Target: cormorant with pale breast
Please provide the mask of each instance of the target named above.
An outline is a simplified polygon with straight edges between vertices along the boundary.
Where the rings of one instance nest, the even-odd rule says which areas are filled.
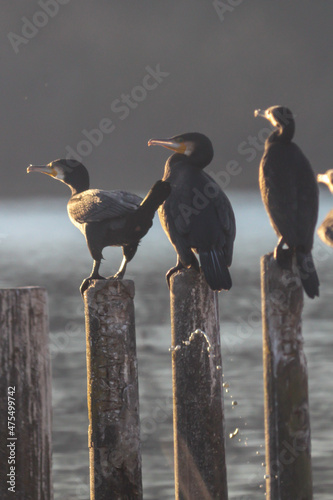
[[[333,247],[333,210],[331,210],[326,216],[317,231],[317,233],[324,243],[325,243],[329,246]],[[317,174],[317,180],[318,182],[326,184],[330,190],[333,195],[333,169],[329,169],[325,174]]]
[[[199,254],[202,271],[208,284],[212,290],[229,290],[232,285],[231,277],[228,268],[232,263],[233,246],[235,235],[235,219],[232,207],[229,200],[216,182],[203,170],[211,161],[213,157],[213,149],[211,141],[204,135],[199,133],[187,133],[162,140],[153,139],[149,140],[148,145],[157,145],[165,147],[176,152],[166,161],[163,179],[171,184],[171,192],[168,198],[158,210],[161,223],[171,243],[174,247],[178,257],[176,266],[170,269],[166,276],[168,284],[173,273],[181,269],[192,267],[200,272],[199,264],[194,252]]]
[[[91,279],[104,279],[99,274],[100,263],[103,258],[102,251],[106,246],[122,246],[123,260],[117,273],[107,279],[122,279],[125,273],[127,263],[134,257],[141,238],[146,234],[152,225],[152,221],[155,213],[160,204],[164,202],[170,192],[170,187],[167,182],[157,181],[144,199],[136,195],[123,191],[108,191],[97,189],[89,189],[89,175],[87,169],[79,162],[75,160],[58,159],[45,166],[29,166],[26,172],[37,172],[46,174],[65,183],[71,190],[72,195],[67,205],[68,214],[71,221],[85,236],[88,248],[94,261],[91,275],[84,280],[80,288],[82,294],[87,288]]]
[[[296,260],[304,290],[311,299],[319,295],[319,280],[315,268],[311,252],[313,244],[314,232],[318,214],[318,188],[315,176],[310,164],[299,147],[292,141],[295,129],[294,117],[288,108],[281,106],[273,106],[265,110],[256,110],[254,115],[266,118],[275,128],[266,141],[264,153],[260,163],[259,180],[261,196],[272,225],[280,240],[273,254],[280,265],[286,267],[287,262],[290,266],[290,255],[295,254]],[[282,249],[286,243],[288,250]]]

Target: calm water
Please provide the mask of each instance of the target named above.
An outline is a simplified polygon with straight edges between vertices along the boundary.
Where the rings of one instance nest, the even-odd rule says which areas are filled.
[[[53,389],[53,455],[55,500],[89,500],[88,472],[85,339],[83,308],[78,288],[83,278],[90,274],[91,260],[82,236],[67,219],[65,199],[38,200],[1,202],[0,242],[3,266],[0,283],[2,287],[33,285],[45,286],[49,291]],[[259,270],[259,257],[273,249],[276,240],[257,193],[231,193],[230,197],[235,209],[238,231],[232,269],[233,287],[230,293],[220,293],[222,348],[224,379],[231,386],[225,396],[226,424],[227,437],[237,426],[240,430],[237,438],[227,440],[228,487],[230,500],[264,499],[264,435]],[[142,435],[144,500],[170,500],[174,498],[173,475],[171,380],[169,297],[163,274],[175,263],[175,255],[155,218],[154,227],[143,241],[133,262],[129,265],[126,277],[135,280],[136,288],[135,302]],[[332,406],[333,402],[333,350],[332,317],[333,252],[316,238],[315,250],[316,264],[321,283],[321,296],[319,300],[304,299],[303,331],[309,373],[314,489],[316,499],[331,500],[333,496]],[[122,257],[119,249],[106,249],[102,271],[106,276],[116,271]],[[320,222],[331,207],[333,199],[322,191]],[[239,404],[235,407],[230,404],[235,398]]]

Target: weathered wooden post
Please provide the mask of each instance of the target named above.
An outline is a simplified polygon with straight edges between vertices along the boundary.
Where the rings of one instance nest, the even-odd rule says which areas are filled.
[[[137,367],[134,310],[134,283],[129,280],[94,280],[84,294],[86,325],[88,401],[89,429],[88,442],[90,458],[90,474],[91,500],[142,500],[141,453],[139,422],[138,372]]]
[[[51,375],[48,345],[49,337],[47,294],[45,289],[37,287],[25,287],[13,289],[0,289],[0,464],[0,500],[53,500],[51,477]]]
[[[222,366],[220,343],[218,304],[217,293],[210,290],[203,276],[192,270],[184,270],[171,276],[170,290],[172,335],[172,359],[174,414],[174,439],[176,500],[224,500],[228,499],[226,474]]]
[[[303,292],[301,283],[294,263],[291,271],[281,270],[271,253],[262,257],[261,262],[262,296],[263,330],[263,348],[265,411],[266,459],[266,490],[268,500],[312,500],[312,483],[310,426],[308,396],[307,367],[303,346],[303,340],[301,328],[301,314],[303,306]]]

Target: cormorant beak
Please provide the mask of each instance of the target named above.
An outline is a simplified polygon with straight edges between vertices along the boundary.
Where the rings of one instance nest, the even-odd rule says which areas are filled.
[[[158,146],[162,146],[166,148],[177,152],[182,154],[186,154],[187,146],[186,142],[178,142],[174,140],[168,139],[162,140],[150,139],[148,142],[148,146],[152,146],[156,145]]]
[[[268,119],[267,114],[266,115],[267,111],[267,110],[256,109],[254,112],[254,116],[257,117],[259,116],[264,118]]]
[[[48,165],[44,166],[36,166],[30,165],[27,169],[27,173],[37,172],[39,173],[43,173],[49,175],[53,177],[57,177],[58,173],[54,168]]]
[[[318,174],[317,177],[317,182],[323,183],[329,186],[330,185],[330,181],[328,176],[325,172],[325,174]]]
[[[260,117],[267,119],[274,127],[278,127],[279,125],[278,123],[271,112],[271,108],[269,108],[265,110],[258,109],[254,111],[254,116],[257,117],[259,116]]]

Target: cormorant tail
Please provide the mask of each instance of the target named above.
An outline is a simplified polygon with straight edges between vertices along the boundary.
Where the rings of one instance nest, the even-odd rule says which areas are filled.
[[[313,260],[311,252],[306,254],[298,250],[296,250],[297,265],[299,269],[301,281],[302,281],[303,287],[307,295],[312,298],[319,296],[319,281],[318,277]]]
[[[219,249],[212,249],[210,250],[199,250],[200,261],[203,272],[206,280],[211,289],[214,290],[219,291],[223,289],[228,290],[232,287],[232,282],[231,278],[225,258],[223,250]]]
[[[169,195],[171,191],[171,187],[169,183],[165,181],[160,180],[155,183],[139,206],[137,211],[143,213],[148,217],[152,219],[156,211],[159,207],[166,199]]]

